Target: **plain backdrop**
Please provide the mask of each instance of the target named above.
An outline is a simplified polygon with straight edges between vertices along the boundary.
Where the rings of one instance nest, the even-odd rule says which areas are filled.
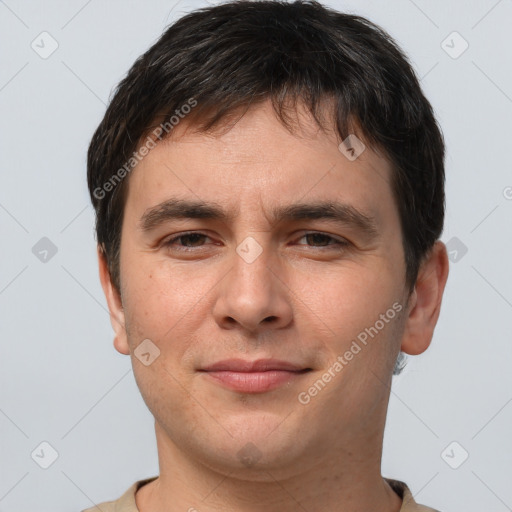
[[[128,358],[117,353],[112,346],[112,332],[98,277],[93,227],[94,219],[86,185],[86,151],[92,133],[103,116],[110,93],[139,54],[146,50],[172,21],[196,7],[207,5],[206,0],[158,1],[49,0],[44,2],[0,0],[0,152],[1,156],[0,217],[2,248],[0,254],[0,465],[0,512],[74,512],[120,496],[135,480],[158,474],[153,422],[136,387]],[[504,512],[512,509],[512,374],[512,167],[510,155],[512,144],[512,4],[511,0],[453,1],[438,0],[348,1],[329,0],[328,6],[366,16],[387,30],[408,53],[442,127],[447,142],[447,216],[442,240],[450,247],[451,268],[440,317],[430,349],[419,357],[410,357],[403,374],[394,378],[384,442],[383,475],[407,481],[417,501],[446,512]]]

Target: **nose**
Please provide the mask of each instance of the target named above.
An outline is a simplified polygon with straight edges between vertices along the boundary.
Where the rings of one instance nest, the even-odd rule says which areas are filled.
[[[243,328],[252,333],[256,333],[271,329],[279,329],[287,326],[291,323],[293,316],[293,310],[291,300],[291,294],[280,266],[276,259],[269,256],[269,249],[265,249],[254,261],[246,260],[234,250],[231,259],[231,269],[217,287],[217,296],[213,309],[214,318],[220,327],[227,329]]]

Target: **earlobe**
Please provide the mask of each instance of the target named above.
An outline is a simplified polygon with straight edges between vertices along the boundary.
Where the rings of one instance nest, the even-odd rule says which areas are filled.
[[[442,299],[449,271],[449,266],[446,246],[441,241],[437,241],[421,266],[418,275],[415,287],[410,300],[410,306],[402,340],[401,351],[411,355],[418,355],[425,351],[431,342],[436,324],[439,316]]]
[[[126,355],[130,354],[130,350],[127,338],[125,323],[125,316],[120,295],[118,291],[112,283],[105,254],[102,249],[98,245],[98,254],[99,274],[101,283],[106,299],[109,310],[111,324],[115,333],[114,340],[114,346],[118,352]]]

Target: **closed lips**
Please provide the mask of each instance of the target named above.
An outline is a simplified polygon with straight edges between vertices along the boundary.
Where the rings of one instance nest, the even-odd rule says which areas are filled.
[[[262,359],[254,361],[247,361],[240,359],[231,359],[217,362],[200,369],[200,371],[214,372],[219,371],[244,372],[245,373],[254,372],[277,371],[302,372],[311,370],[311,368],[305,368],[289,362],[278,360],[266,359]]]

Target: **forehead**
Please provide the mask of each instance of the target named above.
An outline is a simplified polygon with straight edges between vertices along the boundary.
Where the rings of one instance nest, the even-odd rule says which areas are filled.
[[[185,118],[174,127],[169,137],[160,142],[136,166],[130,177],[127,204],[135,206],[140,213],[172,196],[192,198],[219,203],[236,215],[244,207],[263,206],[271,208],[305,199],[348,201],[373,215],[383,214],[382,210],[393,205],[390,182],[391,170],[388,160],[370,146],[357,146],[359,140],[363,145],[362,136],[352,135],[350,141],[357,151],[363,151],[354,159],[354,154],[346,151],[347,145],[340,146],[340,140],[333,131],[322,130],[305,110],[298,110],[291,132],[277,117],[270,103],[266,102],[250,109],[241,116],[230,118],[229,122],[212,132],[201,132]]]

